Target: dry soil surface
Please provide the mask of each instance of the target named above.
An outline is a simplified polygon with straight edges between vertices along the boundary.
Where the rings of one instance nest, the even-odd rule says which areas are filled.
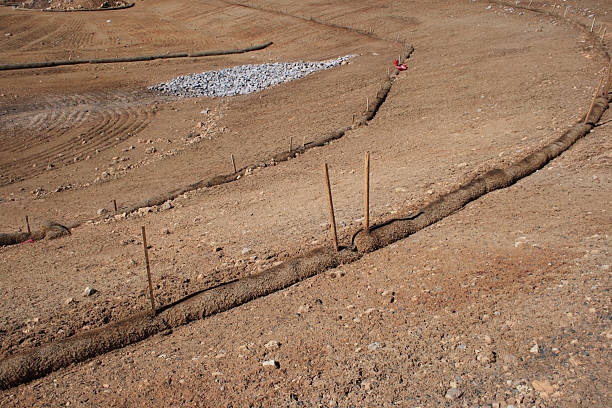
[[[0,232],[23,230],[26,214],[35,229],[47,218],[67,224],[92,218],[63,238],[0,248],[0,353],[2,357],[100,326],[148,308],[140,227],[147,226],[156,300],[164,306],[197,291],[260,271],[330,241],[321,166],[329,162],[341,242],[346,245],[362,218],[363,151],[371,151],[371,214],[374,222],[412,211],[490,169],[510,164],[560,136],[583,116],[608,62],[597,33],[611,21],[607,2],[567,1],[568,9],[532,2],[539,12],[482,1],[418,1],[244,2],[145,1],[123,11],[84,13],[42,13],[0,8],[0,63],[142,55],[236,48],[273,41],[264,51],[224,56],[0,72]],[[545,168],[506,189],[490,193],[442,221],[402,241],[269,296],[0,393],[1,406],[394,406],[611,406],[610,391],[610,268],[612,117],[607,111],[597,128]],[[351,63],[251,95],[218,99],[203,98],[180,100],[147,91],[147,87],[183,74],[249,63],[327,59],[355,53]],[[230,173],[232,153],[240,166],[265,162],[294,143],[312,140],[351,123],[353,116],[360,117],[386,78],[394,60],[410,44],[416,48],[374,119],[327,146],[309,150],[290,161],[264,167],[229,184],[187,192],[166,204],[123,215],[121,207],[208,177]],[[106,221],[96,216],[112,209],[114,198],[120,210]],[[87,286],[96,289],[91,296],[82,295]]]

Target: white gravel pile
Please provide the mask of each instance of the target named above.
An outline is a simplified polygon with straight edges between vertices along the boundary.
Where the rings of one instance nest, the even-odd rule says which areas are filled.
[[[152,86],[148,89],[160,91],[164,93],[185,97],[199,97],[203,96],[218,97],[241,95],[257,92],[280,83],[292,81],[322,70],[331,68],[341,64],[354,56],[348,55],[335,59],[317,62],[303,62],[271,63],[255,65],[243,65],[225,69],[181,76],[167,82]]]

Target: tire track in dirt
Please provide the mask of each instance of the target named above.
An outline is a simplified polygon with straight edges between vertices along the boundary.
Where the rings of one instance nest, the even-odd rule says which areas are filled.
[[[5,185],[15,181],[33,177],[47,170],[47,166],[68,165],[84,158],[110,148],[145,129],[152,119],[153,113],[152,105],[158,100],[147,95],[142,102],[143,96],[125,93],[114,94],[107,92],[97,94],[68,96],[55,101],[51,100],[37,103],[36,107],[39,112],[33,115],[27,111],[8,115],[0,121],[0,127],[9,130],[5,136],[0,153],[17,154],[13,159],[0,164],[0,185]],[[31,152],[30,154],[20,157],[24,152]]]
[[[40,19],[35,19],[26,22],[26,27],[24,31],[15,33],[10,37],[8,41],[1,46],[5,50],[22,50],[30,44],[38,41],[50,35],[59,29],[60,26],[56,26],[49,24],[45,24],[36,20]]]

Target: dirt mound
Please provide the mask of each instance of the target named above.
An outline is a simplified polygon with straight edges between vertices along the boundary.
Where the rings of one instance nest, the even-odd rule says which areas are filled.
[[[77,10],[104,9],[128,6],[129,2],[120,0],[27,0],[22,2],[10,1],[4,1],[1,3],[8,5],[16,5],[23,8],[40,9],[67,10]]]

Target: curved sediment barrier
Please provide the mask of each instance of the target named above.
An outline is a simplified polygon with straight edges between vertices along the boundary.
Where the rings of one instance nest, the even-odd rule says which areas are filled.
[[[0,389],[6,389],[41,377],[61,368],[140,341],[157,333],[228,310],[252,300],[285,288],[323,271],[358,259],[359,254],[346,249],[338,252],[327,248],[319,248],[281,265],[269,269],[259,274],[250,276],[197,294],[184,301],[155,313],[145,313],[83,333],[22,352],[0,361]]]
[[[26,11],[49,12],[85,12],[104,11],[108,11],[121,10],[131,8],[135,6],[135,3],[130,3],[120,6],[111,7],[103,8],[93,8],[71,9],[53,9],[49,8],[43,9],[32,8],[20,7],[15,5],[7,4],[0,4],[0,6],[10,7],[16,10]]]
[[[289,151],[280,152],[276,154],[267,162],[261,162],[240,168],[234,173],[218,175],[150,197],[141,201],[124,206],[116,213],[77,221],[67,224],[67,228],[76,228],[86,222],[106,219],[122,213],[127,215],[137,211],[141,208],[160,205],[169,200],[175,199],[182,194],[202,188],[208,188],[232,182],[237,180],[256,169],[267,167],[271,165],[289,160],[310,149],[323,146],[335,140],[342,138],[349,130],[364,126],[375,117],[380,107],[384,102],[398,73],[394,71],[389,79],[384,82],[366,112],[350,126],[345,126],[306,144]],[[15,245],[31,239],[35,241],[44,238],[44,235],[36,234],[30,236],[22,232],[0,233],[0,246]],[[411,45],[402,57],[402,62],[406,61],[415,50]]]
[[[373,251],[405,238],[426,227],[433,224],[463,208],[468,203],[492,191],[510,186],[525,177],[544,167],[550,161],[565,151],[579,139],[589,133],[608,107],[608,98],[601,96],[596,100],[590,116],[586,124],[582,121],[571,128],[556,140],[508,167],[493,169],[481,176],[475,178],[465,185],[439,198],[422,209],[417,216],[410,219],[393,219],[387,220],[378,226],[372,226],[368,232],[360,231],[353,237],[353,244],[359,252],[364,253]]]
[[[586,124],[582,122],[574,126],[553,142],[506,168],[492,170],[440,198],[423,208],[415,218],[398,220],[390,219],[371,227],[370,232],[361,231],[355,236],[353,249],[343,248],[339,252],[327,247],[317,248],[286,263],[268,269],[260,273],[192,295],[186,300],[161,309],[155,314],[142,314],[58,341],[18,353],[0,361],[0,389],[6,389],[41,377],[58,369],[134,343],[160,332],[234,308],[255,299],[285,288],[310,277],[341,265],[354,262],[364,255],[404,238],[458,211],[468,203],[494,190],[504,188],[531,174],[565,151],[579,139],[585,136],[601,118],[609,103],[608,98],[602,96],[597,98]]]
[[[55,342],[20,352],[0,361],[0,389],[6,389],[36,379],[61,368],[134,343],[160,332],[237,307],[247,302],[285,288],[310,277],[340,265],[354,262],[364,255],[404,238],[460,210],[467,204],[492,191],[508,187],[545,166],[549,161],[559,156],[581,138],[588,134],[600,120],[609,105],[608,94],[595,99],[589,115],[564,133],[561,137],[522,159],[504,168],[493,169],[427,205],[415,217],[399,219],[389,219],[371,227],[369,231],[358,231],[353,237],[353,249],[344,248],[338,251],[325,247],[321,247],[296,257],[290,261],[251,276],[191,295],[188,299],[163,308],[152,314],[142,314]],[[220,184],[234,180],[246,171],[248,167],[236,173],[199,182],[146,201],[148,205],[160,204],[191,189]],[[328,137],[341,138],[348,129],[366,124],[374,116],[391,88],[386,82],[379,92],[376,102],[358,123],[335,132]],[[278,161],[287,160],[299,151],[277,154]],[[316,142],[308,146],[323,145],[329,141]]]
[[[166,54],[126,57],[108,58],[81,59],[71,60],[62,60],[39,62],[12,64],[6,64],[0,65],[0,71],[11,70],[17,70],[41,68],[85,64],[98,64],[115,63],[136,62],[149,61],[161,59],[170,59],[191,57],[196,58],[210,56],[217,56],[224,55],[245,53],[264,49],[274,43],[270,41],[263,44],[253,46],[239,49],[201,51],[189,53],[185,52]]]

